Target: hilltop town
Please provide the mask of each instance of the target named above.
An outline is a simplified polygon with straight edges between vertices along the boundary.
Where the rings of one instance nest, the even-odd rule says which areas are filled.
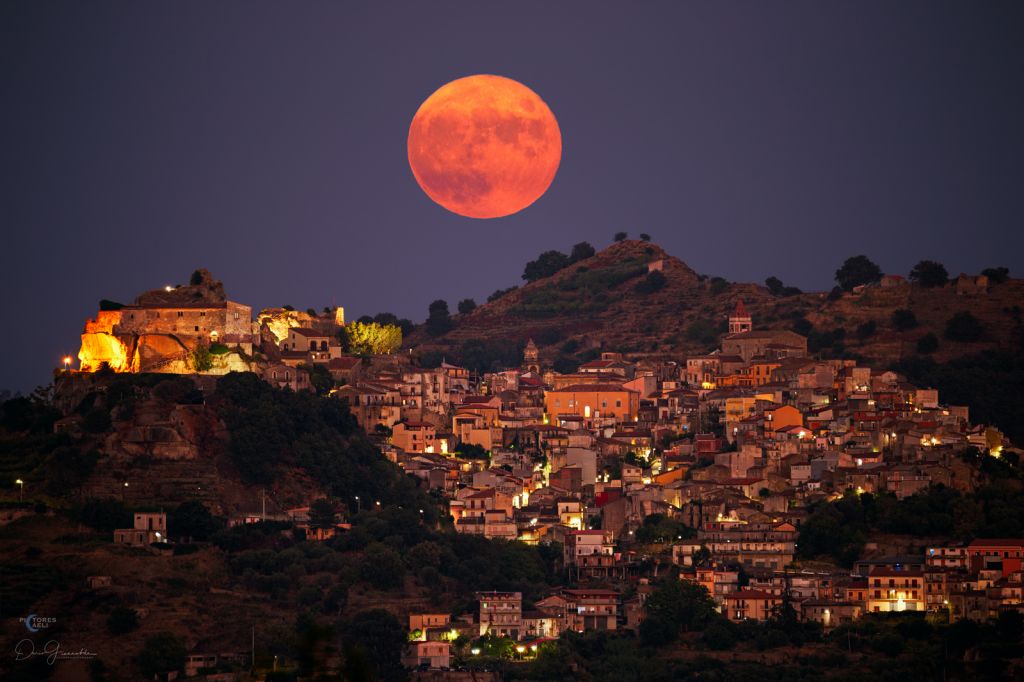
[[[83,331],[78,367],[57,370],[52,432],[96,445],[101,465],[74,482],[85,498],[118,500],[133,511],[132,525],[113,529],[108,541],[156,559],[182,545],[205,547],[211,536],[175,528],[175,516],[143,507],[201,504],[200,514],[218,518],[235,535],[272,524],[300,546],[375,553],[379,575],[361,574],[374,589],[406,591],[384,608],[406,628],[401,663],[420,674],[506,659],[527,664],[567,633],[628,632],[646,644],[663,645],[702,631],[699,649],[727,650],[781,627],[782,647],[850,631],[875,614],[925,614],[936,623],[993,622],[1024,612],[1020,511],[998,518],[1020,500],[1019,450],[999,426],[976,419],[969,404],[952,404],[933,386],[916,384],[899,371],[821,344],[820,321],[837,317],[823,294],[793,294],[796,317],[779,314],[785,301],[754,285],[712,285],[656,248],[630,241],[575,264],[454,318],[432,305],[431,315],[449,319],[431,333],[429,321],[405,338],[394,316],[345,322],[343,309],[259,311],[227,299],[222,283],[198,269],[187,285],[146,291],[127,306],[107,300]],[[509,363],[508,347],[470,368],[459,360],[473,334],[541,300],[529,291],[576,284],[611,258],[630,294],[663,296],[684,284],[692,300],[680,302],[690,320],[704,291],[712,339],[688,338],[698,349],[680,353],[653,330],[651,344],[622,348],[568,314],[557,319],[557,339],[528,314],[507,329],[517,356]],[[500,578],[513,562],[501,560],[489,585],[483,565],[467,574],[445,545],[464,537],[529,549],[539,578]],[[269,587],[270,575],[249,556],[244,580],[238,550],[285,551],[278,540],[263,545],[218,538],[237,579],[252,589],[287,595],[289,581]],[[217,669],[236,680],[258,657],[189,640],[188,674]],[[898,289],[903,300],[932,295],[899,278],[885,277],[831,297],[833,301],[876,301]],[[996,283],[964,275],[945,288],[975,309]],[[264,447],[260,429],[286,414],[302,423],[291,442]],[[283,465],[274,458],[321,428],[343,434],[339,450],[321,440]],[[698,623],[667,616],[664,603],[681,584],[688,609],[707,608]],[[109,590],[132,578],[97,575],[89,589]],[[320,590],[296,577],[312,604],[329,594],[333,577]],[[412,525],[431,529],[431,539],[403,540]],[[415,578],[384,580],[390,561]],[[998,483],[1010,507],[989,504]],[[360,469],[337,470],[357,450]],[[336,408],[343,417],[295,417]],[[721,647],[708,638],[717,631],[733,639]],[[804,335],[789,322],[815,320]],[[763,325],[756,311],[770,311],[771,322]],[[915,344],[900,343],[896,361]],[[715,307],[728,303],[720,325]],[[859,334],[864,347],[877,332]]]

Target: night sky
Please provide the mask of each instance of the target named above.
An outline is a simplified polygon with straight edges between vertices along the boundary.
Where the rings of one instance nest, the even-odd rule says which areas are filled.
[[[195,267],[207,267],[226,284],[229,297],[255,307],[344,305],[349,318],[386,311],[421,321],[435,298],[484,300],[493,290],[519,283],[523,264],[545,249],[567,250],[583,239],[602,249],[616,231],[644,232],[699,272],[759,283],[772,274],[804,289],[829,289],[835,268],[848,256],[865,252],[887,271],[904,274],[921,258],[942,260],[953,275],[1002,264],[1024,275],[1024,2],[550,2],[42,2],[27,0],[0,4],[0,211],[4,316],[0,387],[25,390],[44,382],[62,354],[76,354],[81,326],[103,297],[127,302],[144,289],[185,282]],[[473,73],[495,73],[521,81],[542,96],[560,121],[564,148],[560,170],[546,196],[518,215],[484,222],[457,216],[430,202],[414,181],[405,155],[409,122],[421,102],[444,82]]]

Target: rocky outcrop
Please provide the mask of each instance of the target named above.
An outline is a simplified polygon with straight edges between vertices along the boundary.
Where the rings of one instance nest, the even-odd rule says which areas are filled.
[[[223,283],[219,280],[215,279],[207,269],[199,269],[194,272],[190,284],[151,290],[139,295],[135,300],[135,306],[176,308],[201,304],[220,304],[227,301]]]
[[[117,424],[117,428],[106,440],[104,452],[114,460],[128,460],[141,456],[164,460],[191,460],[209,456],[211,445],[226,437],[221,423],[207,407],[200,405],[169,405],[158,399],[152,398],[139,403],[131,419]]]

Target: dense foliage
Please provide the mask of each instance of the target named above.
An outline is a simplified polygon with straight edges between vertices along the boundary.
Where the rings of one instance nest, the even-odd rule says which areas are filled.
[[[882,276],[882,272],[878,265],[862,254],[848,258],[835,273],[835,280],[842,289],[849,291],[858,286],[879,281]]]
[[[973,494],[964,495],[952,489],[939,486],[901,500],[890,494],[857,494],[850,491],[839,500],[815,506],[801,528],[796,556],[806,559],[827,557],[849,567],[861,554],[865,541],[874,534],[885,533],[912,535],[924,538],[935,537],[970,539],[976,537],[1017,537],[1024,534],[1024,493],[1019,484],[1019,468],[1009,463],[986,456],[981,463],[983,472],[993,481]]]
[[[388,502],[415,498],[413,482],[401,473],[400,469],[382,457],[357,426],[345,403],[337,399],[272,387],[251,373],[230,373],[220,380],[211,402],[227,426],[230,436],[228,453],[244,480],[254,483],[269,483],[284,467],[302,468],[332,495],[344,500],[351,500],[357,495]]]
[[[345,326],[343,332],[343,342],[348,352],[355,355],[374,355],[393,354],[401,348],[402,340],[402,329],[396,324],[383,324],[376,322],[363,323],[356,321]]]

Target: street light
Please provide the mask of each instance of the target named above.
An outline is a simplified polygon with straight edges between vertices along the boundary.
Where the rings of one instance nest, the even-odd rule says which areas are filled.
[[[360,507],[360,500],[359,496],[355,496],[355,498],[357,509],[357,514],[359,513]]]
[[[69,356],[64,356],[63,361],[65,371],[69,371],[70,369],[70,365],[73,359]]]
[[[23,495],[24,481],[19,478],[15,482],[19,487],[19,502],[23,501]]]

